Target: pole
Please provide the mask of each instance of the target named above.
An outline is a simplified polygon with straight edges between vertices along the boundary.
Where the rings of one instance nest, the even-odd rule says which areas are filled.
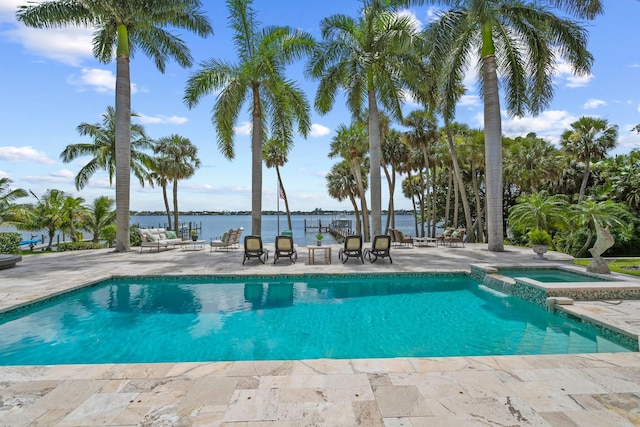
[[[279,207],[280,193],[280,184],[278,179],[277,186],[277,195],[276,193],[277,201],[277,235],[280,235],[280,211]]]

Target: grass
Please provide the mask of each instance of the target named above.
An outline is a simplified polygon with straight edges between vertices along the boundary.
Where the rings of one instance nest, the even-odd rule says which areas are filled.
[[[624,258],[626,259],[614,260],[608,263],[609,268],[613,272],[640,277],[640,270],[628,270],[621,267],[640,266],[640,258]],[[575,265],[585,266],[592,260],[588,259],[579,259],[574,261]]]

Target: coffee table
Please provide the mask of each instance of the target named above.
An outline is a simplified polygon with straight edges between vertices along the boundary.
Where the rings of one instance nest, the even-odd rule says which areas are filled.
[[[309,264],[315,264],[315,252],[318,250],[322,250],[323,252],[325,264],[331,264],[331,246],[317,246],[309,245],[308,247],[307,245],[308,253]]]

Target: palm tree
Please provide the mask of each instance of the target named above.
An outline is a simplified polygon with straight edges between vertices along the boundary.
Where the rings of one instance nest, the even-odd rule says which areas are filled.
[[[326,176],[328,193],[331,197],[339,201],[349,199],[353,207],[356,220],[356,233],[361,235],[362,226],[360,212],[355,198],[359,196],[358,185],[355,178],[352,173],[350,165],[348,160],[344,160],[333,165],[330,171]],[[361,173],[361,178],[366,190],[367,186],[367,180],[366,173]]]
[[[541,138],[537,137],[535,133],[530,133],[523,137],[516,137],[505,154],[505,177],[509,177],[504,181],[517,185],[522,191],[529,192],[536,194],[541,190],[540,185],[546,186],[550,182],[558,177],[560,168],[561,157],[557,149],[549,142]]]
[[[362,231],[365,241],[370,241],[369,213],[366,198],[364,181],[362,178],[362,171],[366,162],[366,155],[368,146],[367,141],[367,133],[363,123],[357,122],[348,127],[342,124],[336,129],[336,134],[332,139],[330,146],[329,158],[340,157],[349,163],[350,171],[356,182],[357,193],[360,199],[361,207],[363,229]]]
[[[400,106],[404,95],[403,89],[419,87],[414,79],[420,74],[421,81],[425,79],[426,72],[420,53],[423,48],[419,32],[408,16],[399,14],[384,0],[365,0],[358,20],[339,14],[324,19],[321,23],[323,41],[315,52],[307,67],[307,73],[320,81],[315,100],[315,108],[323,115],[332,109],[338,89],[346,90],[347,105],[355,120],[363,119],[365,109],[368,113],[369,148],[371,161],[370,180],[372,233],[380,235],[382,226],[381,213],[381,178],[380,169],[381,149],[379,125],[378,102],[386,109],[392,118],[399,120],[402,115]]]
[[[178,217],[179,213],[178,204],[178,181],[192,177],[200,166],[200,161],[197,155],[197,147],[194,146],[189,139],[173,134],[172,136],[160,138],[154,146],[154,153],[160,156],[155,159],[158,166],[156,173],[160,174],[165,177],[167,182],[170,181],[173,183],[173,201],[174,223],[174,229],[178,228]],[[163,188],[166,204],[166,184]],[[168,226],[171,227],[171,221]]]
[[[13,181],[7,177],[0,177],[0,226],[4,225],[4,223],[12,221],[14,213],[15,207],[14,201],[20,198],[27,197],[28,193],[22,189],[10,189],[10,185]]]
[[[84,122],[77,126],[77,131],[82,136],[89,136],[94,143],[69,144],[60,155],[64,163],[69,163],[82,156],[92,156],[93,158],[80,169],[75,178],[75,187],[79,190],[85,186],[96,171],[101,169],[107,171],[110,184],[113,184],[113,179],[116,173],[116,117],[115,110],[112,106],[108,106],[107,111],[103,116],[102,123],[91,124]],[[131,171],[143,187],[150,179],[148,170],[152,162],[152,157],[141,150],[152,149],[152,140],[147,136],[143,124],[131,124],[131,153],[130,157]],[[138,117],[136,113],[132,112],[130,117]]]
[[[591,161],[596,161],[604,158],[609,150],[615,147],[618,134],[618,125],[610,125],[606,119],[583,116],[570,125],[572,129],[564,131],[561,137],[561,144],[564,150],[569,154],[575,156],[578,160],[584,164],[584,174],[580,188],[578,202],[584,201],[588,181],[590,177],[590,167]]]
[[[587,74],[594,59],[586,49],[587,31],[574,21],[556,16],[538,3],[526,4],[510,0],[410,0],[403,3],[422,4],[446,4],[454,8],[443,13],[425,30],[428,43],[431,48],[430,61],[438,69],[440,93],[444,94],[442,109],[446,124],[455,115],[455,105],[459,97],[459,90],[471,58],[476,55],[480,58],[481,84],[484,103],[484,116],[488,241],[488,249],[492,251],[504,251],[503,218],[502,135],[498,74],[501,78],[501,85],[505,88],[506,110],[510,115],[521,116],[527,111],[535,115],[549,105],[553,94],[553,74],[557,59],[562,58],[571,65],[577,74]],[[573,2],[557,1],[568,8]]]
[[[587,237],[585,242],[575,255],[576,258],[581,257],[587,250],[590,246],[594,236],[596,235],[596,223],[605,228],[609,227],[614,231],[620,234],[623,239],[629,238],[633,228],[633,218],[627,207],[624,203],[617,203],[610,200],[606,200],[597,202],[593,200],[585,200],[571,206],[573,210],[572,222],[575,226],[574,233],[583,230],[587,231]]]
[[[68,228],[71,239],[74,243],[78,241],[78,236],[76,230],[76,221],[81,223],[85,219],[86,209],[83,205],[85,201],[82,197],[64,196],[62,209],[65,220],[64,228]]]
[[[310,129],[310,107],[305,95],[296,84],[284,76],[285,67],[313,50],[315,42],[309,34],[286,27],[273,27],[261,28],[250,0],[227,0],[231,26],[234,32],[234,41],[239,58],[236,64],[221,60],[211,59],[201,64],[202,69],[189,78],[185,92],[184,100],[189,108],[194,107],[204,95],[219,92],[213,110],[213,118],[218,136],[218,148],[227,159],[234,159],[234,128],[243,104],[249,100],[252,119],[251,149],[252,153],[252,234],[261,235],[262,195],[262,164],[263,140],[269,123],[273,137],[288,146],[293,142],[295,121],[299,133],[306,137]]]
[[[263,153],[263,157],[267,168],[275,168],[277,176],[279,192],[278,197],[280,197],[284,200],[289,230],[292,230],[292,223],[288,200],[280,172],[280,167],[284,166],[288,161],[287,156],[288,148],[278,140],[274,139],[270,139],[264,144]]]
[[[391,228],[395,229],[395,206],[394,199],[397,176],[397,172],[402,168],[402,164],[406,159],[408,155],[408,150],[403,141],[404,135],[399,130],[391,129],[384,137],[381,144],[382,166],[388,182],[389,190],[389,199],[388,212],[386,224],[384,229],[385,233]]]
[[[541,192],[529,195],[524,195],[517,198],[517,204],[513,206],[509,209],[509,225],[512,231],[517,231],[523,235],[531,230],[538,229],[543,230],[552,235],[557,231],[566,229],[570,222],[570,216],[571,206],[564,195],[554,195],[550,196],[545,190]]]
[[[49,241],[46,250],[51,250],[56,231],[63,228],[67,219],[64,205],[67,195],[62,191],[54,189],[48,189],[43,196],[39,198],[31,191],[31,195],[37,199],[36,205],[22,205],[19,210],[13,223],[16,228],[20,230],[38,231],[39,230],[47,230]]]
[[[82,229],[92,234],[92,242],[98,243],[103,233],[105,227],[115,224],[116,216],[116,212],[112,210],[112,208],[115,202],[113,199],[106,196],[101,196],[95,199],[94,199],[91,205],[87,207],[87,214],[81,226]]]
[[[117,223],[116,252],[130,251],[129,230],[131,133],[131,94],[130,59],[137,49],[151,58],[160,72],[164,72],[168,58],[173,58],[183,67],[192,66],[192,59],[186,44],[172,32],[174,28],[183,28],[205,37],[212,33],[212,28],[203,14],[200,0],[157,0],[153,2],[138,0],[53,0],[34,5],[19,6],[16,19],[30,27],[41,28],[58,28],[70,26],[94,27],[93,54],[101,63],[110,63],[116,55],[115,118],[115,146]]]

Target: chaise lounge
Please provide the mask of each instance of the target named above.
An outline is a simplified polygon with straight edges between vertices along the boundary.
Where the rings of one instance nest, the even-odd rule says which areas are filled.
[[[362,235],[352,235],[350,236],[346,236],[344,244],[344,248],[340,249],[338,256],[340,260],[342,260],[343,264],[346,263],[349,258],[352,257],[358,258],[364,263],[362,248],[363,244]]]
[[[388,235],[378,235],[374,237],[371,249],[365,249],[363,255],[368,258],[371,263],[373,263],[379,258],[389,258],[390,263],[393,263],[392,259],[390,255],[391,241],[391,237]]]
[[[290,236],[276,236],[275,245],[274,263],[275,265],[279,257],[287,257],[290,259],[291,263],[295,263],[297,259],[297,252],[294,246],[293,242],[293,238]]]

